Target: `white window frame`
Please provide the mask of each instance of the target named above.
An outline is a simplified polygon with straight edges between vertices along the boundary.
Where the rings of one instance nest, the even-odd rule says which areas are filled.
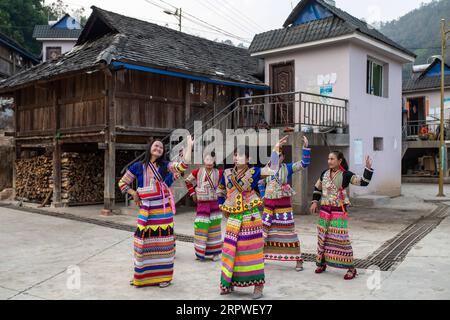
[[[366,90],[367,94],[380,97],[385,97],[384,83],[385,71],[385,64],[384,64],[369,57],[367,61],[366,69],[368,73],[366,82],[367,80]],[[373,76],[374,66],[378,66],[381,67],[381,71],[380,80],[381,80],[380,87],[380,95],[375,94],[374,91],[374,85],[373,80],[374,82]]]

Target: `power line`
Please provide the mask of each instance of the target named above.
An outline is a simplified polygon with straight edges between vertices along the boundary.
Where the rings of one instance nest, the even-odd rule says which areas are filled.
[[[184,19],[208,29],[210,29],[228,37],[230,37],[239,40],[243,42],[250,43],[249,39],[246,39],[242,37],[238,36],[220,28],[205,21],[195,16],[188,13],[188,12],[184,11]],[[168,8],[155,2],[151,0],[143,0],[146,2],[153,5],[158,7],[164,10],[169,10]],[[163,0],[158,0],[161,2],[173,8],[177,8],[168,2]]]
[[[162,20],[153,19],[141,17],[136,17],[142,20],[154,23],[158,23],[166,25],[171,25],[174,27],[178,27],[178,24],[173,22],[170,22]],[[195,31],[200,32],[217,35],[224,35],[221,33],[210,30],[192,27],[190,26],[183,26],[184,29],[192,30]]]
[[[207,22],[191,14],[184,10],[184,14],[196,20],[214,30],[219,32],[224,33],[224,35],[230,36],[236,39],[238,39],[242,41],[247,41],[245,38],[238,36],[218,27]],[[161,2],[172,7],[173,8],[178,8],[165,0],[158,0]],[[146,1],[148,0],[144,0]]]
[[[257,23],[251,18],[244,14],[244,13],[237,9],[230,3],[226,0],[222,0],[224,5],[229,8],[231,12],[236,13],[234,14],[239,15],[243,18],[247,20],[255,26],[260,32],[264,32],[266,28],[263,27]]]
[[[223,18],[230,22],[238,28],[246,33],[250,33],[252,36],[257,33],[257,32],[242,24],[239,20],[234,17],[229,15],[221,10],[213,4],[208,0],[204,0],[204,6],[212,12],[216,13],[219,17]]]
[[[218,29],[212,28],[207,25],[206,26],[203,24],[199,23],[195,20],[190,18],[191,17],[184,17],[184,19],[186,19],[191,22],[202,27],[204,27],[214,31],[219,34],[223,36],[225,36],[241,41],[246,43],[250,43],[251,42],[250,39],[246,39],[239,36],[234,35],[223,31],[220,29]]]

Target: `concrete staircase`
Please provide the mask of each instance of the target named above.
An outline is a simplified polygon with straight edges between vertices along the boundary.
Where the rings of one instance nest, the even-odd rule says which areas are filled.
[[[231,121],[234,115],[235,120],[240,107],[240,101],[244,98],[238,98],[229,105],[224,108],[213,117],[211,117],[211,113],[208,112],[201,116],[196,115],[197,119],[194,121],[188,119],[187,123],[191,123],[187,130],[193,134],[202,134],[209,129],[218,129],[224,132],[228,128],[234,127]],[[180,178],[170,187],[176,204],[186,196],[188,192],[183,179],[188,176],[192,171],[201,165],[190,165],[188,169],[184,174],[184,178]],[[168,147],[167,153],[170,154],[172,150],[173,146],[170,142],[171,134],[162,139],[162,140]],[[143,153],[124,167],[121,173],[124,174],[127,168],[132,164],[143,159],[145,154]],[[194,123],[196,121],[202,121],[201,132],[194,132],[195,128]],[[127,207],[130,202],[130,196],[126,194],[127,200],[125,203]],[[229,154],[224,154],[224,160],[231,155]],[[204,137],[204,143],[206,143],[207,137]]]

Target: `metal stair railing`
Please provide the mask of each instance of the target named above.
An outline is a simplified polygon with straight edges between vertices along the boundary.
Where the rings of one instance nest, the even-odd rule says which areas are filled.
[[[239,107],[239,101],[244,98],[238,98],[224,108],[220,111],[213,117],[208,120],[204,123],[202,120],[209,117],[213,111],[206,113],[199,119],[194,119],[194,121],[187,121],[193,123],[186,129],[190,132],[195,129],[195,121],[202,121],[202,132],[194,132],[194,135],[198,133],[201,134],[205,130],[212,128],[213,123],[221,124],[231,116]],[[142,160],[145,155],[145,151],[143,153],[130,162],[122,168],[121,173],[123,175],[129,167],[136,162]],[[167,139],[170,142],[171,133],[161,140],[163,143],[167,143]],[[125,196],[125,205],[128,206],[130,197],[127,193]],[[169,155],[172,148],[172,144],[169,144],[169,151],[168,149]],[[231,108],[231,111],[225,112]],[[196,115],[193,116],[196,117]]]

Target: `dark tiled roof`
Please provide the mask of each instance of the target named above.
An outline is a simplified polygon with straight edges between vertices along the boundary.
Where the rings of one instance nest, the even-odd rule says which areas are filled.
[[[162,69],[206,76],[214,79],[259,85],[264,84],[255,75],[257,71],[257,59],[250,57],[248,50],[219,43],[187,34],[154,24],[121,15],[100,9],[92,6],[93,11],[74,49],[56,60],[44,63],[24,73],[20,73],[0,83],[0,88],[13,87],[35,80],[47,78],[64,73],[94,67],[101,62],[124,61],[140,65],[147,65]]]
[[[352,33],[354,31],[348,23],[334,16],[323,19],[312,21],[312,22],[291,27],[271,31],[256,35],[251,44],[249,51],[253,53],[300,44],[314,41],[336,37]]]
[[[78,39],[82,31],[81,29],[69,29],[53,28],[49,25],[36,25],[33,32],[33,38],[57,39]]]
[[[329,4],[322,0],[302,0],[294,9],[284,24],[284,29],[273,30],[259,35],[256,35],[249,50],[253,53],[287,46],[336,37],[342,35],[350,34],[357,31],[376,40],[380,41],[397,49],[411,56],[415,57],[416,55],[387,37],[363,21],[334,6]],[[310,1],[314,1],[321,5],[331,12],[335,16],[332,18],[328,18],[317,20],[301,25],[293,26],[289,27],[295,20],[303,9]],[[312,33],[307,37],[302,36],[307,32]],[[338,28],[334,32],[330,28]],[[340,19],[340,22],[335,21]]]
[[[434,67],[438,64],[440,65],[441,61],[440,59],[435,59],[424,71],[418,74],[413,75],[411,79],[403,80],[403,92],[417,91],[435,89],[440,89],[441,85],[441,79],[440,75],[436,76],[427,76],[427,73]],[[445,88],[450,87],[450,75],[446,75],[444,78],[444,84]],[[447,64],[444,65],[448,68],[450,68]]]
[[[4,34],[0,32],[0,44],[3,44],[14,50],[19,53],[26,58],[30,59],[33,63],[38,63],[38,58],[31,53],[29,52],[14,40]]]
[[[240,82],[261,83],[254,75],[257,69],[257,59],[250,57],[248,50],[212,41],[180,32],[175,30],[139,20],[103,10],[96,9],[100,16],[104,18],[109,25],[114,27],[118,32],[127,36],[127,44],[120,48],[120,56],[128,60],[191,73],[196,73]]]
[[[404,80],[403,83],[403,92],[417,91],[435,89],[439,89],[441,85],[441,77],[439,76],[434,76],[430,77],[425,77],[421,78]],[[445,88],[450,87],[450,76],[445,76]]]
[[[25,70],[2,81],[0,81],[0,91],[7,91],[11,88],[27,83],[38,80],[45,80],[57,75],[92,68],[97,68],[102,56],[117,44],[124,40],[125,36],[118,34],[110,34],[93,41],[86,42],[82,45],[75,47],[69,52],[63,55],[56,60],[44,62],[29,69]]]

